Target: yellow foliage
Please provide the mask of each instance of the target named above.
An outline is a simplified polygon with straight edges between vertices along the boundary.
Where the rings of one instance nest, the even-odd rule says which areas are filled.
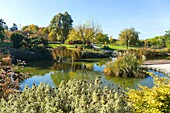
[[[154,78],[154,86],[151,88],[149,88],[145,86],[138,86],[141,88],[137,90],[131,90],[128,92],[127,93],[129,96],[129,100],[130,102],[133,106],[135,108],[134,111],[138,113],[170,113],[170,80],[167,78],[156,77],[152,75]]]

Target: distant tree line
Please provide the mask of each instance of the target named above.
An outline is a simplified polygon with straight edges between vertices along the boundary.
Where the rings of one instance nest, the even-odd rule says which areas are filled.
[[[88,44],[96,44],[94,43],[102,44],[106,44],[110,43],[111,44],[122,45],[126,45],[127,50],[129,46],[136,46],[141,47],[143,46],[153,48],[161,48],[166,47],[170,48],[170,30],[166,32],[164,36],[155,36],[155,37],[143,40],[140,40],[139,37],[140,32],[136,31],[135,28],[127,28],[123,30],[119,33],[119,35],[118,39],[114,39],[111,35],[110,37],[102,31],[101,26],[93,21],[94,20],[87,21],[86,23],[80,24],[76,26],[73,26],[73,20],[70,14],[67,11],[63,13],[59,13],[53,16],[48,26],[44,27],[40,27],[34,24],[23,26],[21,30],[19,30],[17,24],[13,23],[13,26],[8,28],[6,24],[3,19],[0,19],[0,41],[8,40],[12,40],[10,41],[13,42],[14,47],[23,47],[28,48],[33,47],[37,44],[38,45],[47,45],[49,40],[49,42],[57,42],[71,44],[77,44],[75,43],[87,45]]]

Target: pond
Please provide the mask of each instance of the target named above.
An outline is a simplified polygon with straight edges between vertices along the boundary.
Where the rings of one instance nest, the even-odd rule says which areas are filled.
[[[21,71],[28,72],[30,76],[31,77],[21,82],[20,85],[22,89],[24,88],[27,83],[30,88],[34,82],[37,86],[40,82],[44,82],[50,85],[51,86],[58,86],[61,81],[63,80],[67,80],[75,78],[82,79],[86,79],[84,78],[91,80],[96,78],[97,77],[101,77],[102,82],[106,85],[109,86],[113,87],[117,87],[121,86],[123,89],[130,88],[136,89],[138,86],[138,84],[143,85],[150,87],[154,86],[153,85],[153,78],[150,76],[145,77],[147,78],[123,78],[119,77],[105,76],[103,72],[104,66],[105,68],[105,63],[111,59],[84,59],[84,60],[77,62],[72,63],[70,62],[66,62],[62,63],[45,61],[28,62],[26,67]],[[164,74],[152,71],[151,72],[160,76],[165,76]]]

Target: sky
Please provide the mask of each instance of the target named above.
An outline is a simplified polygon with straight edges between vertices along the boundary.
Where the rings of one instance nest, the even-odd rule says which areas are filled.
[[[118,38],[118,34],[123,30],[127,28],[131,28],[132,27],[140,33],[139,38],[142,39],[151,38],[157,36],[164,35],[166,30],[170,30],[170,0],[0,0],[0,19],[3,19],[10,28],[14,22],[19,26],[19,25],[23,26],[33,24],[43,27],[48,26],[53,16],[59,13],[64,13],[66,10],[70,14],[73,20],[73,26],[84,23],[89,20],[94,20],[98,24],[102,26],[103,33],[105,33],[109,36],[113,36],[113,38]]]

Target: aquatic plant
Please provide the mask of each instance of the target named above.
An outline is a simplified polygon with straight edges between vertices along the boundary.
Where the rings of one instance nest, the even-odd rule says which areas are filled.
[[[145,77],[146,75],[144,69],[141,67],[140,67],[144,60],[143,59],[139,59],[138,56],[137,57],[135,53],[126,52],[128,53],[124,53],[121,57],[120,55],[115,61],[111,61],[106,64],[106,68],[104,68],[104,73],[107,75],[121,77]]]

